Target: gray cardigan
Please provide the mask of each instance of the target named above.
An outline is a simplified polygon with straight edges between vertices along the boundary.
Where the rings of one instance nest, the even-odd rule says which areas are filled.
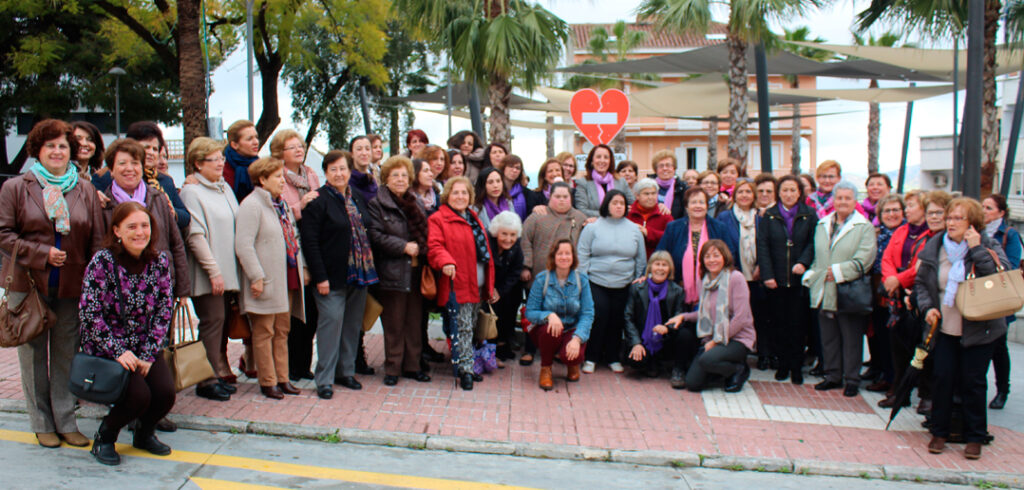
[[[608,288],[627,288],[633,280],[643,275],[646,265],[646,251],[644,238],[637,225],[626,218],[610,218],[604,217],[585,227],[580,236],[578,244],[579,271],[587,274],[591,283]]]
[[[270,193],[258,186],[240,203],[236,219],[235,250],[242,269],[241,299],[243,312],[268,315],[291,312],[292,316],[304,321],[305,317],[303,295],[301,291],[304,281],[305,262],[300,248],[297,254],[297,266],[301,294],[295,295],[295,303],[290,305],[287,283],[287,254],[284,236],[277,213],[273,206]],[[253,298],[249,284],[260,279],[264,279],[264,289],[259,298]],[[290,206],[286,206],[288,216],[297,238],[298,232]]]
[[[207,244],[223,279],[225,291],[238,291],[240,286],[238,264],[234,246],[235,242],[235,221],[239,205],[233,191],[222,178],[214,184],[197,173],[198,184],[183,186],[180,196],[191,216],[190,224],[187,229],[186,244],[192,235],[199,235]],[[194,253],[187,246],[188,254],[189,273],[192,285],[191,296],[195,297],[213,293],[209,274],[202,266]]]
[[[574,207],[590,217],[598,217],[600,208],[602,203],[598,191],[597,186],[595,182],[584,177],[580,177],[575,180],[576,186],[574,200]],[[627,203],[627,210],[634,200],[633,194],[625,180],[621,178],[615,178],[613,185],[614,189],[621,191],[625,194]]]

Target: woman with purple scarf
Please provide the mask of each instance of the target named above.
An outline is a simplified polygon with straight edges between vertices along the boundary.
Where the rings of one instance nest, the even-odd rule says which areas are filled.
[[[528,183],[521,158],[513,154],[508,154],[495,166],[501,173],[509,197],[513,204],[513,210],[524,221],[536,206],[546,207],[547,199],[527,187]]]
[[[491,220],[503,211],[511,211],[515,212],[514,203],[510,198],[508,191],[503,180],[501,171],[493,167],[486,167],[480,173],[476,184],[474,210],[483,224],[484,228],[488,227]]]
[[[610,146],[601,144],[591,149],[586,160],[584,177],[575,179],[576,192],[574,196],[574,207],[589,216],[588,223],[596,220],[599,214],[599,210],[608,191],[616,189],[624,193],[629,207],[635,199],[625,179],[616,179],[612,170],[614,166],[614,154]]]
[[[372,156],[372,144],[368,136],[357,136],[350,142],[349,151],[353,157],[349,186],[355,191],[359,192],[365,202],[369,202],[377,195],[379,187],[376,179],[370,167]]]
[[[675,271],[671,255],[665,251],[658,251],[651,255],[646,267],[646,281],[634,284],[630,287],[629,296],[625,311],[625,333],[631,347],[626,362],[650,377],[658,377],[661,363],[671,362],[672,366],[670,385],[676,389],[685,389],[685,373],[696,350],[697,340],[692,324],[666,324],[669,319],[686,311],[684,290],[672,279]]]
[[[871,173],[865,181],[865,185],[867,192],[867,196],[860,204],[863,214],[871,221],[874,226],[879,227],[881,218],[881,209],[879,205],[880,200],[891,192],[891,180],[888,175],[877,173]]]

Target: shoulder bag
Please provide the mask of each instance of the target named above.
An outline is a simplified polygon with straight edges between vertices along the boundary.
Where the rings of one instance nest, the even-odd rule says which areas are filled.
[[[494,311],[492,305],[488,302],[486,310],[480,309],[475,326],[475,340],[490,340],[498,337],[497,322],[498,317]]]
[[[870,276],[866,274],[862,265],[858,265],[859,277],[851,281],[836,284],[837,295],[836,302],[836,312],[847,314],[867,314],[873,312],[872,299],[872,293],[871,280]]]
[[[229,295],[228,302],[229,305],[226,314],[225,322],[227,333],[227,337],[230,339],[247,340],[251,339],[251,326],[247,316],[241,312],[239,301],[239,295],[235,293],[224,292],[225,295]]]
[[[70,371],[69,382],[69,391],[78,398],[92,402],[107,405],[111,405],[121,400],[127,387],[131,372],[123,367],[118,361],[81,352],[77,352],[73,358]],[[123,310],[128,305],[123,301],[119,270],[116,287],[117,299]],[[125,322],[123,314],[120,319]]]
[[[955,305],[957,309],[965,319],[973,321],[985,321],[1005,317],[1014,314],[1024,306],[1024,277],[1019,270],[1006,271],[999,261],[996,253],[990,249],[987,249],[996,265],[997,273],[980,277],[975,277],[975,268],[972,263],[972,268],[965,281],[959,285],[955,299]]]
[[[14,347],[27,343],[45,332],[56,323],[56,315],[44,302],[30,272],[23,268],[27,278],[29,287],[25,298],[16,306],[11,307],[9,298],[10,286],[13,281],[13,272],[16,267],[21,267],[16,263],[20,243],[16,241],[11,259],[11,266],[9,273],[5,279],[3,296],[0,300],[0,347]]]

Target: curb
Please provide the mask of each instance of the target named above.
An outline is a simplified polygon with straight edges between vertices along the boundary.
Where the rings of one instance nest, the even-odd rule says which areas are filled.
[[[825,476],[967,485],[989,484],[1024,489],[1024,474],[979,471],[957,472],[953,470],[812,460],[721,455],[706,455],[681,451],[608,449],[580,446],[539,443],[518,443],[483,440],[459,437],[281,423],[248,421],[171,413],[167,417],[183,429],[263,435],[320,440],[326,443],[347,443],[415,449],[423,449],[576,461],[599,461],[648,466],[667,466],[677,468],[710,468],[737,471],[770,472]],[[85,403],[76,413],[78,418],[100,419],[107,413],[104,407]],[[24,402],[19,400],[0,399],[0,413],[26,413]]]

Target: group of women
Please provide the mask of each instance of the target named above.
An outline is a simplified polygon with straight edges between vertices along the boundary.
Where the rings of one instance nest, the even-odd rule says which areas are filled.
[[[935,191],[892,195],[886,175],[869,176],[867,198],[858,203],[856,186],[841,180],[838,162],[822,162],[815,175],[746,178],[738,161],[723,161],[716,171],[679,171],[673,152],[655,153],[651,178],[641,176],[635,162],[615,163],[611,147],[593,146],[578,178],[575,156],[567,152],[544,162],[532,187],[521,159],[499,143],[486,144],[468,130],[451,136],[447,150],[431,144],[421,130],[408,133],[406,154],[383,159],[379,136],[360,136],[323,157],[324,185],[305,163],[306,144],[295,130],[279,131],[270,142],[270,157],[259,158],[259,136],[249,120],[230,125],[225,143],[197,137],[185,152],[189,176],[179,192],[159,161],[166,146],[156,124],[137,123],[107,148],[92,125],[46,119],[28,135],[32,167],[0,189],[0,246],[13,260],[4,260],[3,274],[13,276],[8,301],[19,302],[33,286],[57,315],[56,326],[18,350],[32,428],[42,446],[88,445],[74,423],[74,400],[66,388],[71,358],[76,350],[116,360],[133,374],[126,395],[103,420],[91,452],[104,464],[120,462],[113,445],[121,428],[136,420],[134,445],[157,455],[170,452],[153,431],[174,429],[164,418],[174,404],[174,385],[162,355],[174,307],[190,298],[199,318],[199,334],[215,376],[196,385],[197,396],[223,401],[235,394],[237,378],[227,358],[227,326],[247,317],[250,330],[238,371],[258,380],[263,395],[274,400],[301,393],[291,382],[313,378],[319,398],[332,398],[335,385],[361,390],[357,375],[371,375],[362,342],[365,305],[379,302],[384,336],[384,384],[431,381],[429,363],[445,359],[427,342],[427,315],[439,312],[451,344],[452,374],[465,391],[484,379],[474,368],[479,314],[488,303],[497,314],[497,356],[502,362],[515,358],[523,326],[521,365],[530,365],[540,355],[539,387],[553,389],[553,362],[559,357],[571,383],[605,365],[616,374],[630,366],[650,378],[667,371],[672,388],[698,391],[719,383],[728,392],[741,391],[751,372],[747,357],[756,353],[759,369],[775,368],[775,379],[802,385],[807,356],[817,357],[822,380],[814,388],[856,396],[865,377],[869,390],[888,391],[883,407],[897,403],[891,391],[921,337],[925,320],[942,320],[933,358],[919,387],[934,437],[928,449],[940,453],[948,436],[954,394],[963,400],[967,457],[979,457],[985,430],[985,375],[990,359],[996,364],[999,391],[991,407],[1002,408],[1008,392],[1007,319],[973,322],[960,318],[951,300],[967,269],[982,274],[1020,264],[1021,238],[1006,222],[1006,200],[995,194],[981,203]],[[849,308],[843,291],[858,281],[872,281],[872,313]],[[870,370],[861,375],[863,335],[869,336]]]

